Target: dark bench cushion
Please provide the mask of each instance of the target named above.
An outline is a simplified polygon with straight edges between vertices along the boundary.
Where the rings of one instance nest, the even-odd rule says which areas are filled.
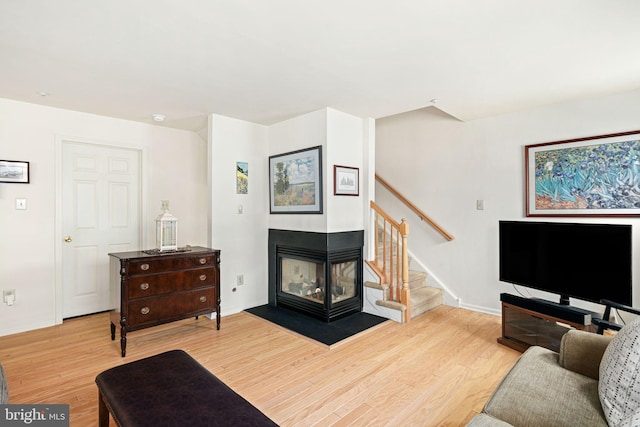
[[[174,350],[107,370],[96,376],[96,382],[105,404],[118,425],[130,427],[149,426],[252,426],[273,426],[277,425],[246,400],[235,392],[182,350]]]

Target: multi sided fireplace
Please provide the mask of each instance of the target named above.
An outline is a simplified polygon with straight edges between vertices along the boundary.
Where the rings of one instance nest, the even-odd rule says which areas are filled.
[[[363,231],[357,231],[333,233],[320,233],[269,229],[269,304],[289,308],[323,320],[328,322],[362,310],[362,261]]]

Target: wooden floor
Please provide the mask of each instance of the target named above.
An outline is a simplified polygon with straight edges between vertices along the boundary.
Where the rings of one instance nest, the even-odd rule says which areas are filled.
[[[214,374],[281,426],[461,426],[478,413],[500,380],[520,354],[495,342],[501,331],[499,317],[442,306],[404,325],[390,321],[330,348],[289,332],[264,320],[245,313],[224,317],[219,332],[215,328],[215,322],[203,317],[173,323],[130,333],[126,358],[120,358],[119,341],[110,341],[108,313],[104,313],[65,321],[62,325],[0,338],[0,360],[7,373],[11,403],[44,404],[66,403],[70,405],[71,426],[85,427],[97,424],[97,390],[94,377],[105,369],[172,349],[184,349]]]

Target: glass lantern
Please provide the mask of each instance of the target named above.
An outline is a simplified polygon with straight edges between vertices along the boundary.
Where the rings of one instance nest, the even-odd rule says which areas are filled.
[[[156,249],[159,251],[173,251],[177,250],[177,223],[178,219],[169,212],[169,202],[163,199],[162,204],[162,208],[163,212],[155,219],[156,223]]]

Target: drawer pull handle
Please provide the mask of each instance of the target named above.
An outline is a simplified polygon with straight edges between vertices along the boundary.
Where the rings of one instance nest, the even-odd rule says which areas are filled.
[[[199,278],[201,281],[205,281],[207,277],[205,274],[203,274],[199,276]]]
[[[201,263],[202,265],[207,263],[207,262],[206,258],[200,258],[199,261],[200,265]]]
[[[150,264],[145,263],[140,266],[140,269],[144,271],[148,270],[150,266],[148,265]]]
[[[150,312],[150,311],[149,307],[143,307],[141,310],[141,314],[146,315]]]
[[[147,283],[143,283],[140,285],[140,289],[143,290],[147,290],[149,288],[149,284]]]
[[[208,301],[207,300],[206,296],[201,296],[200,298],[200,302],[204,303],[204,302]]]

